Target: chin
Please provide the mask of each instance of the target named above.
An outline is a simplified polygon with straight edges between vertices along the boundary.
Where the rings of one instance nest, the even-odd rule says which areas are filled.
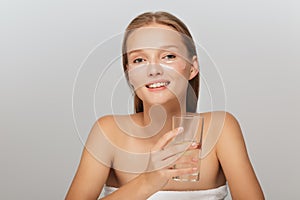
[[[152,92],[154,91],[149,92],[149,91],[145,89],[141,89],[136,91],[137,96],[145,103],[143,104],[152,105],[158,105],[169,106],[169,104],[172,105],[176,105],[178,106],[180,101],[182,100],[182,95],[178,96],[174,94],[174,93],[167,89],[165,90],[158,91]],[[184,96],[185,98],[185,95]]]
[[[166,108],[169,107],[176,107],[176,108],[180,107],[179,101],[174,95],[170,93],[169,95],[165,95],[160,97],[161,96],[155,96],[157,97],[151,96],[150,98],[146,98],[142,99],[145,105],[146,104],[150,106],[159,105],[160,105]],[[183,106],[185,106],[184,104]]]

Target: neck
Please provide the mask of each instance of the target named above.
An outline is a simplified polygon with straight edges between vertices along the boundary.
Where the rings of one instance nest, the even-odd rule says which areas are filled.
[[[180,115],[186,113],[186,104],[185,97],[183,100],[174,102],[167,102],[166,104],[162,104],[152,105],[144,104],[143,120],[143,124],[145,125],[154,124],[161,124],[162,121],[164,121],[166,126],[167,125],[170,127],[172,120],[172,116],[176,115]]]

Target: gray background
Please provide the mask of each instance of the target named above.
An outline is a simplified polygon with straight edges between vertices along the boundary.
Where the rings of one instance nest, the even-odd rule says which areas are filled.
[[[240,122],[252,162],[267,199],[294,199],[298,196],[299,182],[299,156],[297,147],[299,142],[299,115],[300,87],[299,72],[300,23],[299,1],[254,0],[242,1],[235,0],[219,1],[118,1],[114,0],[104,1],[69,1],[65,0],[55,1],[19,1],[0,1],[0,98],[0,153],[1,157],[0,174],[0,199],[63,199],[77,168],[83,146],[75,128],[72,112],[72,96],[73,84],[79,67],[88,54],[95,46],[111,36],[124,30],[129,21],[138,14],[144,11],[163,10],[171,12],[183,20],[189,27],[195,39],[205,47],[217,65],[224,82],[227,99],[226,110],[234,114]],[[85,123],[91,126],[94,118],[86,118]],[[88,132],[88,126],[82,130]]]

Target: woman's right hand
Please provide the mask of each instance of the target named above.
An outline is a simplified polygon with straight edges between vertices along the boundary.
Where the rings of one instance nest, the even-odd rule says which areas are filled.
[[[190,146],[186,146],[189,144],[185,143],[178,145],[168,145],[172,140],[174,138],[179,134],[183,133],[183,128],[179,127],[168,132],[161,137],[156,144],[152,147],[148,164],[147,172],[140,175],[150,187],[149,189],[156,192],[162,189],[168,182],[172,177],[178,176],[186,174],[192,174],[198,169],[195,167],[175,169],[173,167],[176,163],[189,162],[193,163],[195,166],[199,158],[188,158],[185,156],[181,157],[184,152],[188,150],[193,149],[199,148],[198,144],[193,144]]]

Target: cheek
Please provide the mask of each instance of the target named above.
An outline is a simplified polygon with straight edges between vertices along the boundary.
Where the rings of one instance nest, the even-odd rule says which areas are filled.
[[[170,77],[172,77],[172,81],[168,88],[175,96],[180,97],[184,96],[186,92],[188,84],[188,80],[186,76],[186,70],[182,70],[176,69],[178,70],[172,69],[174,70],[170,70],[169,73]]]
[[[135,88],[135,91],[134,91],[137,96],[142,100],[144,100],[144,98],[143,93],[141,88],[136,90]]]
[[[187,80],[189,79],[190,72],[190,68],[188,64],[187,63],[183,63],[179,65],[177,64],[178,65],[173,65],[172,67],[176,72]]]
[[[143,86],[144,86],[145,82],[145,81],[147,78],[147,68],[145,67],[139,67],[128,71],[128,78],[130,83],[134,88],[135,90]]]

